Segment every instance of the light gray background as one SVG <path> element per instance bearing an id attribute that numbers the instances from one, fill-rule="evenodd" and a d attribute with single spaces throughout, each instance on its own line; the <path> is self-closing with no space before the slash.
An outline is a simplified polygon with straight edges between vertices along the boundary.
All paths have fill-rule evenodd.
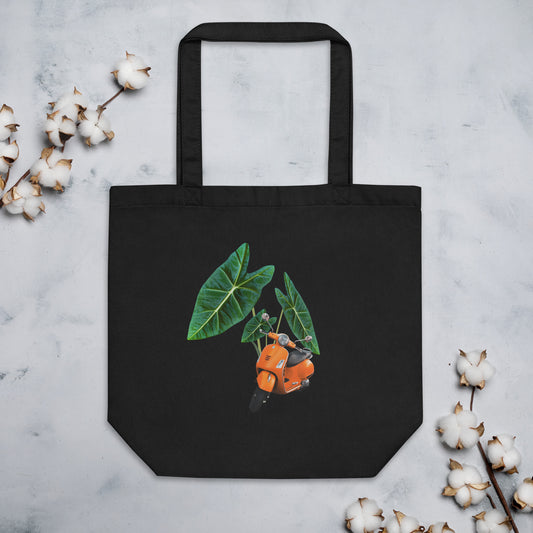
<path id="1" fill-rule="evenodd" d="M 66 151 L 74 160 L 72 187 L 62 196 L 46 195 L 47 213 L 34 224 L 0 212 L 0 430 L 0 532 L 249 532 L 342 531 L 344 508 L 359 496 L 375 497 L 389 514 L 396 507 L 425 521 L 448 520 L 458 533 L 472 530 L 472 517 L 480 508 L 465 513 L 439 494 L 445 483 L 448 456 L 480 465 L 476 451 L 452 454 L 437 443 L 434 422 L 460 399 L 467 403 L 468 391 L 458 389 L 452 366 L 457 348 L 486 347 L 498 373 L 476 402 L 489 436 L 500 430 L 519 435 L 518 445 L 525 455 L 520 475 L 504 481 L 509 494 L 513 482 L 533 473 L 531 396 L 533 331 L 532 216 L 533 188 L 533 2 L 513 0 L 444 1 L 308 0 L 265 1 L 249 0 L 125 1 L 79 0 L 74 2 L 3 0 L 0 45 L 0 100 L 14 107 L 22 127 L 16 137 L 22 149 L 14 174 L 19 175 L 34 161 L 43 145 L 41 127 L 47 103 L 75 84 L 97 104 L 116 91 L 109 70 L 125 49 L 143 56 L 153 68 L 151 84 L 139 93 L 122 96 L 108 108 L 116 139 L 91 151 L 74 140 Z M 176 56 L 178 39 L 199 22 L 214 21 L 322 21 L 338 29 L 353 45 L 355 77 L 355 181 L 362 183 L 423 185 L 423 256 L 425 424 L 374 480 L 242 481 L 156 478 L 106 423 L 106 255 L 108 192 L 110 184 L 173 183 L 175 178 Z M 205 55 L 206 179 L 207 183 L 324 183 L 328 84 L 328 45 L 266 46 L 263 52 L 254 45 L 210 45 Z M 353 419 L 337 421 L 342 425 L 356 425 L 358 409 L 372 409 L 372 396 L 364 406 L 354 406 Z M 533 516 L 518 518 L 522 533 L 533 531 Z M 359 376 L 347 376 L 345 387 L 357 387 Z"/>

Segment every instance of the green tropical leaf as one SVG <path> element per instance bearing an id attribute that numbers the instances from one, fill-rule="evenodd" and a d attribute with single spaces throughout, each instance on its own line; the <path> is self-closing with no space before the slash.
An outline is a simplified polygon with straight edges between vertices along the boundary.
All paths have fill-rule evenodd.
<path id="1" fill-rule="evenodd" d="M 243 243 L 237 250 L 230 255 L 226 261 L 215 270 L 203 285 L 199 291 L 188 330 L 187 340 L 198 340 L 219 335 L 244 319 L 251 311 L 259 299 L 262 289 L 271 281 L 275 267 L 269 264 L 252 273 L 247 272 L 249 257 L 249 247 L 248 243 Z"/>
<path id="2" fill-rule="evenodd" d="M 312 340 L 308 342 L 303 342 L 303 345 L 310 349 L 313 353 L 318 354 L 320 353 L 318 344 L 311 317 L 306 304 L 287 273 L 284 273 L 284 278 L 287 294 L 276 288 L 275 291 L 277 299 L 283 310 L 284 314 L 293 334 L 299 339 L 303 339 L 308 335 L 312 335 Z"/>
<path id="3" fill-rule="evenodd" d="M 263 313 L 265 313 L 265 309 L 262 309 L 247 322 L 244 328 L 241 340 L 242 343 L 253 342 L 263 337 L 265 335 L 259 331 L 262 329 L 268 331 L 266 323 L 262 318 Z M 271 317 L 268 321 L 270 328 L 274 325 L 277 319 L 276 317 Z"/>

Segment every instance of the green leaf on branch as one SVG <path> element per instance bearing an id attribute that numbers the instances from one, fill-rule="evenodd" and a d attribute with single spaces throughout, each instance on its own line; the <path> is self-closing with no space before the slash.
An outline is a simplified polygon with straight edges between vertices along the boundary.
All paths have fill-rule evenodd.
<path id="1" fill-rule="evenodd" d="M 198 294 L 188 330 L 187 340 L 199 340 L 219 335 L 244 319 L 251 311 L 259 299 L 262 290 L 271 280 L 274 273 L 274 266 L 270 265 L 263 267 L 252 273 L 247 272 L 250 252 L 248 243 L 243 243 L 238 249 L 229 256 L 227 260 L 216 269 L 202 286 Z"/>
<path id="2" fill-rule="evenodd" d="M 269 318 L 268 322 L 262 319 L 263 312 L 264 314 L 266 309 L 263 309 L 254 316 L 247 322 L 244 328 L 241 340 L 242 343 L 253 342 L 263 337 L 265 335 L 259 331 L 262 329 L 266 331 L 271 330 L 277 319 L 276 317 Z"/>
<path id="3" fill-rule="evenodd" d="M 286 319 L 292 332 L 298 339 L 302 339 L 309 335 L 313 338 L 311 341 L 301 343 L 315 354 L 320 354 L 318 343 L 309 311 L 303 299 L 290 278 L 287 273 L 284 273 L 284 278 L 287 294 L 284 294 L 280 289 L 276 288 L 275 291 L 277 299 L 283 310 Z"/>

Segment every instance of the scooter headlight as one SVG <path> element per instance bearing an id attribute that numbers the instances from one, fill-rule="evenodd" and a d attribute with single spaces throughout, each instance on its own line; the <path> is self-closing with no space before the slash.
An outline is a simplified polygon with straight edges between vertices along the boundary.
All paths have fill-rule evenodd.
<path id="1" fill-rule="evenodd" d="M 278 343 L 282 346 L 287 346 L 289 342 L 289 338 L 288 335 L 284 334 L 280 334 L 278 338 Z"/>

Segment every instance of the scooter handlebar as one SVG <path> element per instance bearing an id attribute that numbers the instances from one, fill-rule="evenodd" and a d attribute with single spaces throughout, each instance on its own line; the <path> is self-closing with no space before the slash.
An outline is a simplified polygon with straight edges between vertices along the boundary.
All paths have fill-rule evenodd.
<path id="1" fill-rule="evenodd" d="M 260 332 L 265 334 L 270 338 L 277 341 L 279 338 L 280 334 L 270 331 L 268 333 L 261 329 L 260 328 Z M 293 342 L 289 340 L 289 341 L 286 346 L 287 346 L 293 349 L 297 348 L 296 344 Z"/>

